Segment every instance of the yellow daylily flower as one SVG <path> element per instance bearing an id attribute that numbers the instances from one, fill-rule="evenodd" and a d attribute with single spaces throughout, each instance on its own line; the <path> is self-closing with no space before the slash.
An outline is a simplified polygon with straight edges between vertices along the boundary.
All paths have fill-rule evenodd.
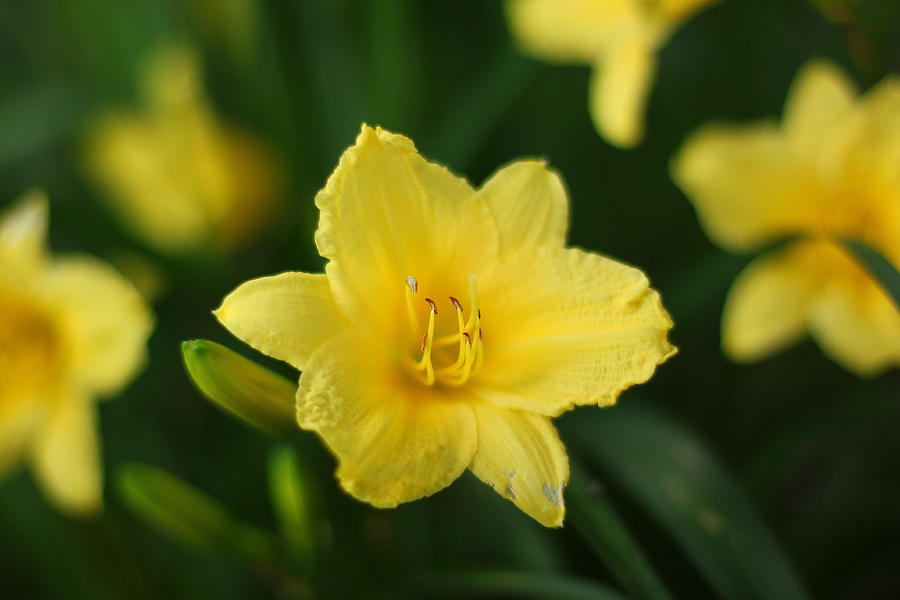
<path id="1" fill-rule="evenodd" d="M 336 477 L 347 492 L 378 507 L 390 507 L 430 495 L 452 483 L 466 468 L 543 525 L 560 527 L 564 514 L 562 491 L 569 477 L 566 452 L 550 419 L 577 405 L 612 405 L 623 389 L 646 380 L 674 350 L 666 338 L 672 323 L 643 272 L 593 253 L 565 248 L 568 202 L 562 180 L 541 161 L 523 160 L 502 168 L 478 190 L 440 166 L 426 161 L 408 138 L 365 125 L 315 200 L 321 216 L 315 239 L 320 254 L 328 260 L 324 275 L 292 272 L 248 281 L 229 294 L 215 314 L 222 324 L 246 343 L 303 371 L 297 393 L 297 416 L 300 427 L 317 432 L 340 461 Z"/>
<path id="2" fill-rule="evenodd" d="M 275 208 L 276 177 L 271 159 L 260 145 L 248 136 L 218 123 L 203 93 L 198 58 L 184 46 L 164 46 L 149 57 L 140 75 L 140 90 L 144 105 L 141 110 L 111 111 L 97 119 L 90 128 L 86 150 L 87 168 L 112 207 L 135 233 L 163 252 L 184 253 L 212 245 L 220 250 L 228 250 L 245 241 L 270 221 Z"/>
<path id="3" fill-rule="evenodd" d="M 97 397 L 114 394 L 130 380 L 145 359 L 145 345 L 152 326 L 152 318 L 142 299 L 129 283 L 108 265 L 89 256 L 48 257 L 45 245 L 47 202 L 42 192 L 32 191 L 0 219 L 0 473 L 5 473 L 23 459 L 30 460 L 44 493 L 62 509 L 74 513 L 93 513 L 101 507 L 102 475 L 95 420 Z"/>
<path id="4" fill-rule="evenodd" d="M 598 133 L 611 143 L 621 147 L 634 147 L 643 139 L 645 105 L 655 70 L 655 54 L 679 25 L 704 6 L 717 0 L 507 0 L 506 6 L 510 26 L 521 47 L 530 54 L 556 62 L 593 65 L 589 94 L 590 113 Z"/>
<path id="5" fill-rule="evenodd" d="M 716 125 L 703 128 L 685 144 L 673 166 L 673 177 L 694 204 L 707 235 L 724 248 L 735 251 L 752 251 L 785 236 L 796 235 L 802 239 L 752 262 L 732 287 L 723 315 L 723 346 L 737 360 L 755 360 L 783 348 L 808 331 L 828 355 L 852 371 L 866 376 L 900 364 L 900 316 L 883 288 L 837 244 L 841 238 L 857 239 L 875 248 L 896 265 L 900 265 L 900 78 L 890 76 L 860 99 L 848 78 L 830 63 L 815 60 L 799 72 L 788 98 L 782 125 L 767 123 L 739 127 Z"/>

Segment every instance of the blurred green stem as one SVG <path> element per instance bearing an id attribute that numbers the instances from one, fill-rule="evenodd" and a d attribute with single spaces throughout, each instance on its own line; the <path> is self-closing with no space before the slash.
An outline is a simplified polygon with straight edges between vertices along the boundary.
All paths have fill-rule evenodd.
<path id="1" fill-rule="evenodd" d="M 281 446 L 272 451 L 269 457 L 269 490 L 273 509 L 279 522 L 282 537 L 286 542 L 292 561 L 296 561 L 301 569 L 308 574 L 312 569 L 315 547 L 310 493 L 295 450 L 289 446 Z"/>
<path id="2" fill-rule="evenodd" d="M 576 461 L 571 463 L 571 482 L 566 497 L 570 519 L 591 548 L 622 586 L 635 598 L 651 600 L 667 600 L 671 597 L 657 577 L 648 561 L 597 481 L 592 479 Z"/>

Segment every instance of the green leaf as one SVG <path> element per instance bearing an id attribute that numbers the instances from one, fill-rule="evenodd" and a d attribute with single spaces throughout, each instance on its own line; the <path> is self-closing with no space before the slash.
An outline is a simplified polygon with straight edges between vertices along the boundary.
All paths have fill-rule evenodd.
<path id="1" fill-rule="evenodd" d="M 229 553 L 248 560 L 263 560 L 273 555 L 274 546 L 269 535 L 259 529 L 236 520 L 216 501 L 162 469 L 148 465 L 133 463 L 119 468 L 117 482 L 118 492 L 133 511 L 173 539 L 186 545 L 212 553 Z"/>
<path id="2" fill-rule="evenodd" d="M 311 490 L 306 489 L 305 480 L 300 463 L 293 448 L 285 446 L 273 450 L 269 457 L 268 466 L 270 496 L 275 514 L 280 524 L 282 535 L 289 549 L 300 565 L 307 570 L 311 569 L 314 553 L 314 534 L 311 495 Z"/>
<path id="3" fill-rule="evenodd" d="M 260 429 L 273 433 L 284 433 L 296 429 L 294 399 L 296 384 L 223 346 L 207 340 L 190 340 L 182 343 L 182 354 L 188 373 L 201 393 L 219 407 Z"/>
<path id="4" fill-rule="evenodd" d="M 604 411 L 580 411 L 560 422 L 568 444 L 589 461 L 593 468 L 602 470 L 666 529 L 719 595 L 725 599 L 778 598 L 784 600 L 803 599 L 807 596 L 783 553 L 753 506 L 730 475 L 692 434 L 656 410 L 632 402 Z"/>
<path id="5" fill-rule="evenodd" d="M 896 307 L 900 312 L 900 273 L 894 265 L 882 254 L 870 246 L 855 240 L 842 240 L 843 245 L 851 254 L 873 277 L 882 287 L 893 301 Z"/>
<path id="6" fill-rule="evenodd" d="M 485 570 L 443 573 L 433 573 L 419 576 L 417 590 L 427 592 L 428 597 L 467 598 L 494 597 L 526 598 L 556 600 L 626 600 L 623 596 L 607 586 L 587 580 L 557 575 Z"/>
<path id="7" fill-rule="evenodd" d="M 591 479 L 579 463 L 570 459 L 571 481 L 566 494 L 569 517 L 580 533 L 618 581 L 633 597 L 651 600 L 666 600 L 670 597 L 619 515 L 596 481 Z"/>

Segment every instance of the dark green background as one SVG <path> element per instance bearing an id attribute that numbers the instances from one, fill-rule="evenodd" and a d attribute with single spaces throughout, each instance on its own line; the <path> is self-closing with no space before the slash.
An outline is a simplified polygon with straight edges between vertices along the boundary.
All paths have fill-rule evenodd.
<path id="1" fill-rule="evenodd" d="M 134 460 L 164 467 L 217 499 L 244 520 L 274 528 L 266 490 L 265 456 L 278 441 L 256 433 L 204 402 L 182 372 L 178 342 L 204 336 L 245 352 L 209 315 L 225 293 L 247 278 L 289 269 L 320 271 L 312 240 L 316 217 L 312 199 L 363 121 L 408 134 L 424 155 L 479 183 L 500 165 L 522 156 L 544 156 L 565 178 L 572 200 L 571 243 L 639 266 L 649 274 L 677 323 L 671 338 L 681 351 L 649 383 L 625 394 L 621 401 L 656 406 L 695 430 L 734 473 L 785 549 L 811 596 L 823 598 L 894 598 L 900 592 L 900 388 L 897 371 L 864 382 L 825 359 L 810 341 L 754 366 L 735 366 L 720 353 L 718 322 L 726 290 L 749 257 L 728 256 L 705 239 L 690 205 L 669 179 L 668 163 L 686 134 L 706 121 L 777 118 L 792 76 L 811 56 L 831 57 L 865 87 L 900 65 L 900 6 L 895 2 L 828 2 L 856 6 L 857 26 L 835 25 L 801 0 L 731 0 L 707 9 L 680 29 L 660 55 L 657 81 L 649 102 L 647 139 L 637 150 L 622 151 L 605 144 L 591 127 L 586 106 L 588 68 L 553 66 L 523 57 L 513 47 L 499 3 L 476 0 L 446 2 L 309 0 L 259 2 L 252 51 L 242 58 L 207 23 L 230 2 L 135 0 L 1 0 L 0 16 L 0 205 L 7 205 L 26 187 L 42 185 L 51 197 L 51 239 L 57 251 L 88 251 L 108 259 L 129 248 L 154 259 L 166 275 L 167 290 L 154 307 L 159 323 L 150 343 L 150 365 L 117 400 L 101 405 L 108 503 L 102 519 L 82 521 L 62 517 L 44 502 L 24 469 L 0 485 L 0 596 L 12 598 L 270 598 L 283 586 L 271 572 L 230 557 L 185 549 L 137 517 L 124 505 L 113 484 L 117 466 Z M 135 67 L 145 50 L 164 39 L 189 40 L 204 54 L 208 90 L 221 117 L 255 133 L 276 151 L 285 176 L 284 218 L 252 245 L 228 257 L 163 258 L 130 237 L 101 203 L 79 168 L 85 123 L 104 107 L 134 102 Z M 544 530 L 468 475 L 432 499 L 378 512 L 340 493 L 332 478 L 333 461 L 312 434 L 293 437 L 333 531 L 335 549 L 321 567 L 323 597 L 374 597 L 434 569 L 496 568 L 612 581 L 576 532 Z M 716 597 L 671 537 L 615 486 L 609 492 L 676 598 Z M 597 418 L 598 409 L 581 408 L 562 421 Z"/>

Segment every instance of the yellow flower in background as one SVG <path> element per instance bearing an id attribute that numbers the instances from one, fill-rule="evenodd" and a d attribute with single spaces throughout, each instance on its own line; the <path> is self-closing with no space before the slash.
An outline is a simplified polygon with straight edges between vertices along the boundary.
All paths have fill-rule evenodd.
<path id="1" fill-rule="evenodd" d="M 593 67 L 589 92 L 589 109 L 597 131 L 611 143 L 621 147 L 634 147 L 643 139 L 645 104 L 655 71 L 656 51 L 664 45 L 673 31 L 696 11 L 716 0 L 507 0 L 507 11 L 511 29 L 525 51 L 535 56 L 562 63 L 588 64 Z"/>
<path id="2" fill-rule="evenodd" d="M 47 204 L 42 192 L 31 192 L 0 220 L 0 472 L 6 472 L 23 459 L 31 462 L 43 490 L 61 509 L 78 513 L 94 512 L 101 507 L 102 473 L 96 427 L 96 399 L 118 392 L 132 377 L 145 360 L 145 346 L 153 321 L 139 294 L 115 270 L 95 258 L 80 255 L 50 258 L 45 248 Z"/>
<path id="3" fill-rule="evenodd" d="M 138 235 L 163 252 L 184 253 L 211 246 L 226 251 L 251 237 L 270 221 L 275 207 L 275 172 L 270 158 L 256 141 L 218 123 L 203 93 L 198 58 L 183 46 L 166 46 L 149 56 L 140 76 L 140 90 L 144 105 L 139 111 L 112 111 L 93 122 L 89 133 L 86 155 L 88 171 L 104 190 L 106 198 L 121 217 Z"/>
<path id="4" fill-rule="evenodd" d="M 224 326 L 248 344 L 303 371 L 296 396 L 299 426 L 317 432 L 339 460 L 338 478 L 347 492 L 378 507 L 390 507 L 430 495 L 452 483 L 466 468 L 543 525 L 560 526 L 564 517 L 563 490 L 569 476 L 566 452 L 550 419 L 578 405 L 612 405 L 622 389 L 647 380 L 658 365 L 675 352 L 665 337 L 673 324 L 641 271 L 592 253 L 565 247 L 569 203 L 561 179 L 540 161 L 518 161 L 498 171 L 478 190 L 440 166 L 425 161 L 408 138 L 364 125 L 355 145 L 348 149 L 315 202 L 321 214 L 315 243 L 328 262 L 324 274 L 290 272 L 246 282 L 227 296 L 215 314 Z"/>
<path id="5" fill-rule="evenodd" d="M 689 139 L 673 166 L 674 178 L 694 204 L 709 236 L 722 247 L 736 251 L 752 251 L 785 236 L 798 235 L 799 239 L 752 262 L 732 287 L 723 315 L 723 346 L 737 360 L 756 360 L 797 340 L 806 329 L 831 358 L 863 376 L 900 364 L 900 315 L 883 289 L 836 243 L 842 238 L 857 239 L 878 250 L 895 265 L 900 265 L 900 79 L 891 76 L 861 98 L 843 74 L 828 62 L 812 62 L 798 76 L 788 97 L 782 124 L 767 123 L 745 126 L 708 126 Z"/>

